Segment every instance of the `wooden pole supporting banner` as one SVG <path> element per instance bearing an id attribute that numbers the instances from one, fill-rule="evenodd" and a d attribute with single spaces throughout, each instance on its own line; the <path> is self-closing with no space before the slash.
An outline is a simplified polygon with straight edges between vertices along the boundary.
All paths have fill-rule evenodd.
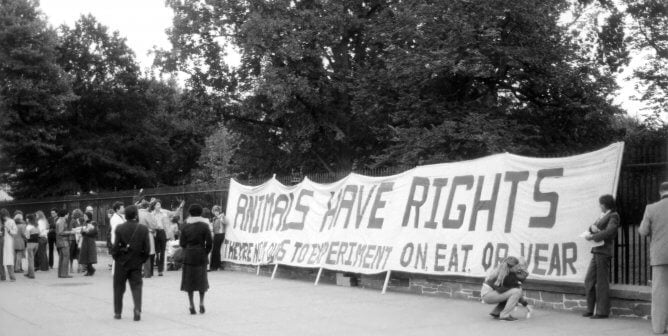
<path id="1" fill-rule="evenodd" d="M 315 286 L 317 286 L 319 282 L 322 272 L 323 268 L 321 267 L 320 267 L 318 272 L 317 275 L 314 285 Z"/>
<path id="2" fill-rule="evenodd" d="M 273 270 L 271 278 L 272 281 L 274 279 L 277 271 L 278 265 L 278 263 L 276 263 Z"/>
<path id="3" fill-rule="evenodd" d="M 260 274 L 260 266 L 258 263 L 256 275 L 259 276 Z"/>
<path id="4" fill-rule="evenodd" d="M 391 271 L 387 271 L 387 274 L 384 283 L 382 291 L 382 294 L 385 294 L 388 286 L 391 274 Z"/>

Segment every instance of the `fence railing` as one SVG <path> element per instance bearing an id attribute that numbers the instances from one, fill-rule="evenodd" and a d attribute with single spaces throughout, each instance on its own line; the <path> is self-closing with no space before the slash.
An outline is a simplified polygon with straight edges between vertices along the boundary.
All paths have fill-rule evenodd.
<path id="1" fill-rule="evenodd" d="M 617 202 L 622 220 L 622 224 L 616 241 L 610 276 L 614 283 L 624 284 L 647 285 L 651 277 L 648 254 L 650 249 L 648 240 L 640 237 L 637 232 L 637 227 L 641 220 L 646 205 L 657 200 L 659 184 L 668 178 L 668 147 L 663 145 L 629 148 L 625 150 L 617 196 Z M 17 209 L 29 212 L 54 208 L 82 209 L 89 205 L 93 206 L 95 219 L 99 225 L 99 239 L 104 241 L 109 230 L 108 211 L 117 200 L 129 204 L 138 190 L 126 191 L 88 195 L 59 197 L 46 199 L 5 202 L 0 204 L 12 212 Z M 227 194 L 229 186 L 229 179 L 217 184 L 204 184 L 157 188 L 143 190 L 146 197 L 155 197 L 161 200 L 163 208 L 174 208 L 182 199 L 188 204 L 197 202 L 209 207 L 217 204 L 224 207 L 227 202 Z M 319 172 L 281 176 L 275 177 L 284 184 L 289 185 L 299 183 L 305 175 L 312 181 L 320 183 L 330 183 L 342 179 L 351 172 L 345 171 L 338 172 Z M 413 167 L 399 167 L 359 170 L 353 172 L 370 176 L 386 176 L 401 173 Z M 271 176 L 248 178 L 240 182 L 250 185 L 258 185 L 267 181 Z"/>

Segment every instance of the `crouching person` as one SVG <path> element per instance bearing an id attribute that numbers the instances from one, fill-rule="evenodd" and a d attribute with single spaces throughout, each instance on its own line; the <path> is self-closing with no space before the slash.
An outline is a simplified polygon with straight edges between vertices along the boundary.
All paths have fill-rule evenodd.
<path id="1" fill-rule="evenodd" d="M 484 303 L 497 305 L 490 315 L 496 318 L 507 321 L 513 321 L 517 319 L 512 317 L 511 313 L 518 303 L 528 307 L 528 302 L 524 299 L 521 285 L 528 275 L 524 267 L 518 258 L 510 256 L 505 259 L 494 268 L 486 278 L 482 286 L 481 293 L 481 298 Z"/>

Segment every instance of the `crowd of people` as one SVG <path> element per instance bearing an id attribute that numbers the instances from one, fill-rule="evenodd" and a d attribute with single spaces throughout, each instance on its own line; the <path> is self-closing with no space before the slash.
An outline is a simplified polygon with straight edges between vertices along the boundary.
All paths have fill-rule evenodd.
<path id="1" fill-rule="evenodd" d="M 105 239 L 110 250 L 115 240 L 115 229 L 126 221 L 124 204 L 116 201 L 107 212 L 109 234 L 105 237 L 101 237 L 99 224 L 95 221 L 95 209 L 91 206 L 82 209 L 51 209 L 48 216 L 41 210 L 29 214 L 17 209 L 12 215 L 7 209 L 0 209 L 0 281 L 16 281 L 16 275 L 21 274 L 30 279 L 34 279 L 36 272 L 47 272 L 56 268 L 58 278 L 72 278 L 74 274 L 81 273 L 85 276 L 94 276 L 98 262 L 96 241 Z M 183 213 L 183 201 L 177 208 L 170 210 L 163 208 L 160 200 L 154 198 L 149 200 L 142 199 L 136 203 L 138 210 L 138 222 L 148 228 L 150 249 L 148 259 L 143 263 L 142 277 L 151 278 L 157 269 L 158 276 L 163 276 L 166 266 L 166 248 L 169 241 L 178 241 L 182 224 L 187 222 Z M 204 207 L 202 217 L 206 219 L 211 234 L 212 244 L 208 271 L 223 270 L 220 249 L 224 240 L 225 228 L 225 218 L 220 206 L 216 205 L 211 211 Z"/>
<path id="2" fill-rule="evenodd" d="M 207 273 L 223 269 L 220 249 L 224 240 L 227 222 L 220 206 L 215 206 L 210 210 L 197 204 L 190 205 L 187 216 L 183 214 L 184 201 L 174 210 L 164 209 L 160 200 L 153 198 L 149 200 L 141 198 L 134 204 L 127 206 L 122 202 L 116 202 L 107 213 L 110 234 L 107 238 L 107 246 L 114 261 L 110 266 L 112 270 L 114 295 L 114 318 L 121 319 L 123 296 L 128 282 L 131 290 L 134 304 L 134 320 L 140 320 L 143 279 L 152 277 L 156 268 L 159 277 L 164 275 L 166 261 L 166 247 L 169 241 L 177 241 L 181 249 L 178 262 L 182 267 L 181 290 L 188 293 L 190 314 L 197 314 L 194 302 L 194 291 L 199 293 L 199 314 L 205 313 L 204 296 L 209 287 Z M 47 272 L 54 268 L 54 246 L 58 257 L 56 268 L 58 278 L 72 278 L 75 273 L 80 272 L 87 276 L 95 276 L 97 260 L 97 242 L 100 237 L 98 225 L 94 219 L 94 208 L 90 206 L 83 210 L 51 209 L 49 218 L 41 211 L 25 214 L 20 210 L 15 211 L 12 217 L 7 209 L 0 209 L 0 280 L 16 282 L 16 274 L 23 274 L 30 279 L 35 279 L 35 272 Z M 77 271 L 74 270 L 74 261 L 77 261 Z"/>

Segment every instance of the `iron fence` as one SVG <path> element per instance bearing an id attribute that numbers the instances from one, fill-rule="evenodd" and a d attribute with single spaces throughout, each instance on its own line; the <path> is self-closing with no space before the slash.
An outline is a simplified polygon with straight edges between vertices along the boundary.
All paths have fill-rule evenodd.
<path id="1" fill-rule="evenodd" d="M 658 189 L 660 183 L 668 178 L 668 147 L 664 144 L 655 146 L 644 146 L 625 150 L 618 188 L 617 201 L 622 223 L 615 245 L 610 276 L 613 283 L 639 285 L 647 285 L 651 277 L 649 262 L 649 240 L 639 237 L 637 230 L 647 204 L 659 200 Z M 12 212 L 18 209 L 28 212 L 42 210 L 46 213 L 53 208 L 82 209 L 89 205 L 95 209 L 94 216 L 99 226 L 99 240 L 106 239 L 109 229 L 109 220 L 107 212 L 117 200 L 129 204 L 133 201 L 133 197 L 138 194 L 138 189 L 126 191 L 88 195 L 59 197 L 36 200 L 24 200 L 1 203 L 0 207 L 4 207 Z M 203 184 L 146 189 L 142 195 L 160 199 L 164 208 L 175 208 L 181 200 L 185 200 L 186 204 L 199 203 L 208 207 L 218 204 L 226 208 L 229 179 L 216 184 Z M 282 183 L 288 185 L 299 183 L 305 175 L 312 181 L 320 183 L 332 183 L 348 175 L 350 171 L 326 172 L 302 173 L 275 177 Z M 386 176 L 401 173 L 413 167 L 398 167 L 358 170 L 352 172 L 369 176 Z M 240 182 L 249 185 L 258 185 L 267 181 L 271 176 L 248 178 Z"/>

